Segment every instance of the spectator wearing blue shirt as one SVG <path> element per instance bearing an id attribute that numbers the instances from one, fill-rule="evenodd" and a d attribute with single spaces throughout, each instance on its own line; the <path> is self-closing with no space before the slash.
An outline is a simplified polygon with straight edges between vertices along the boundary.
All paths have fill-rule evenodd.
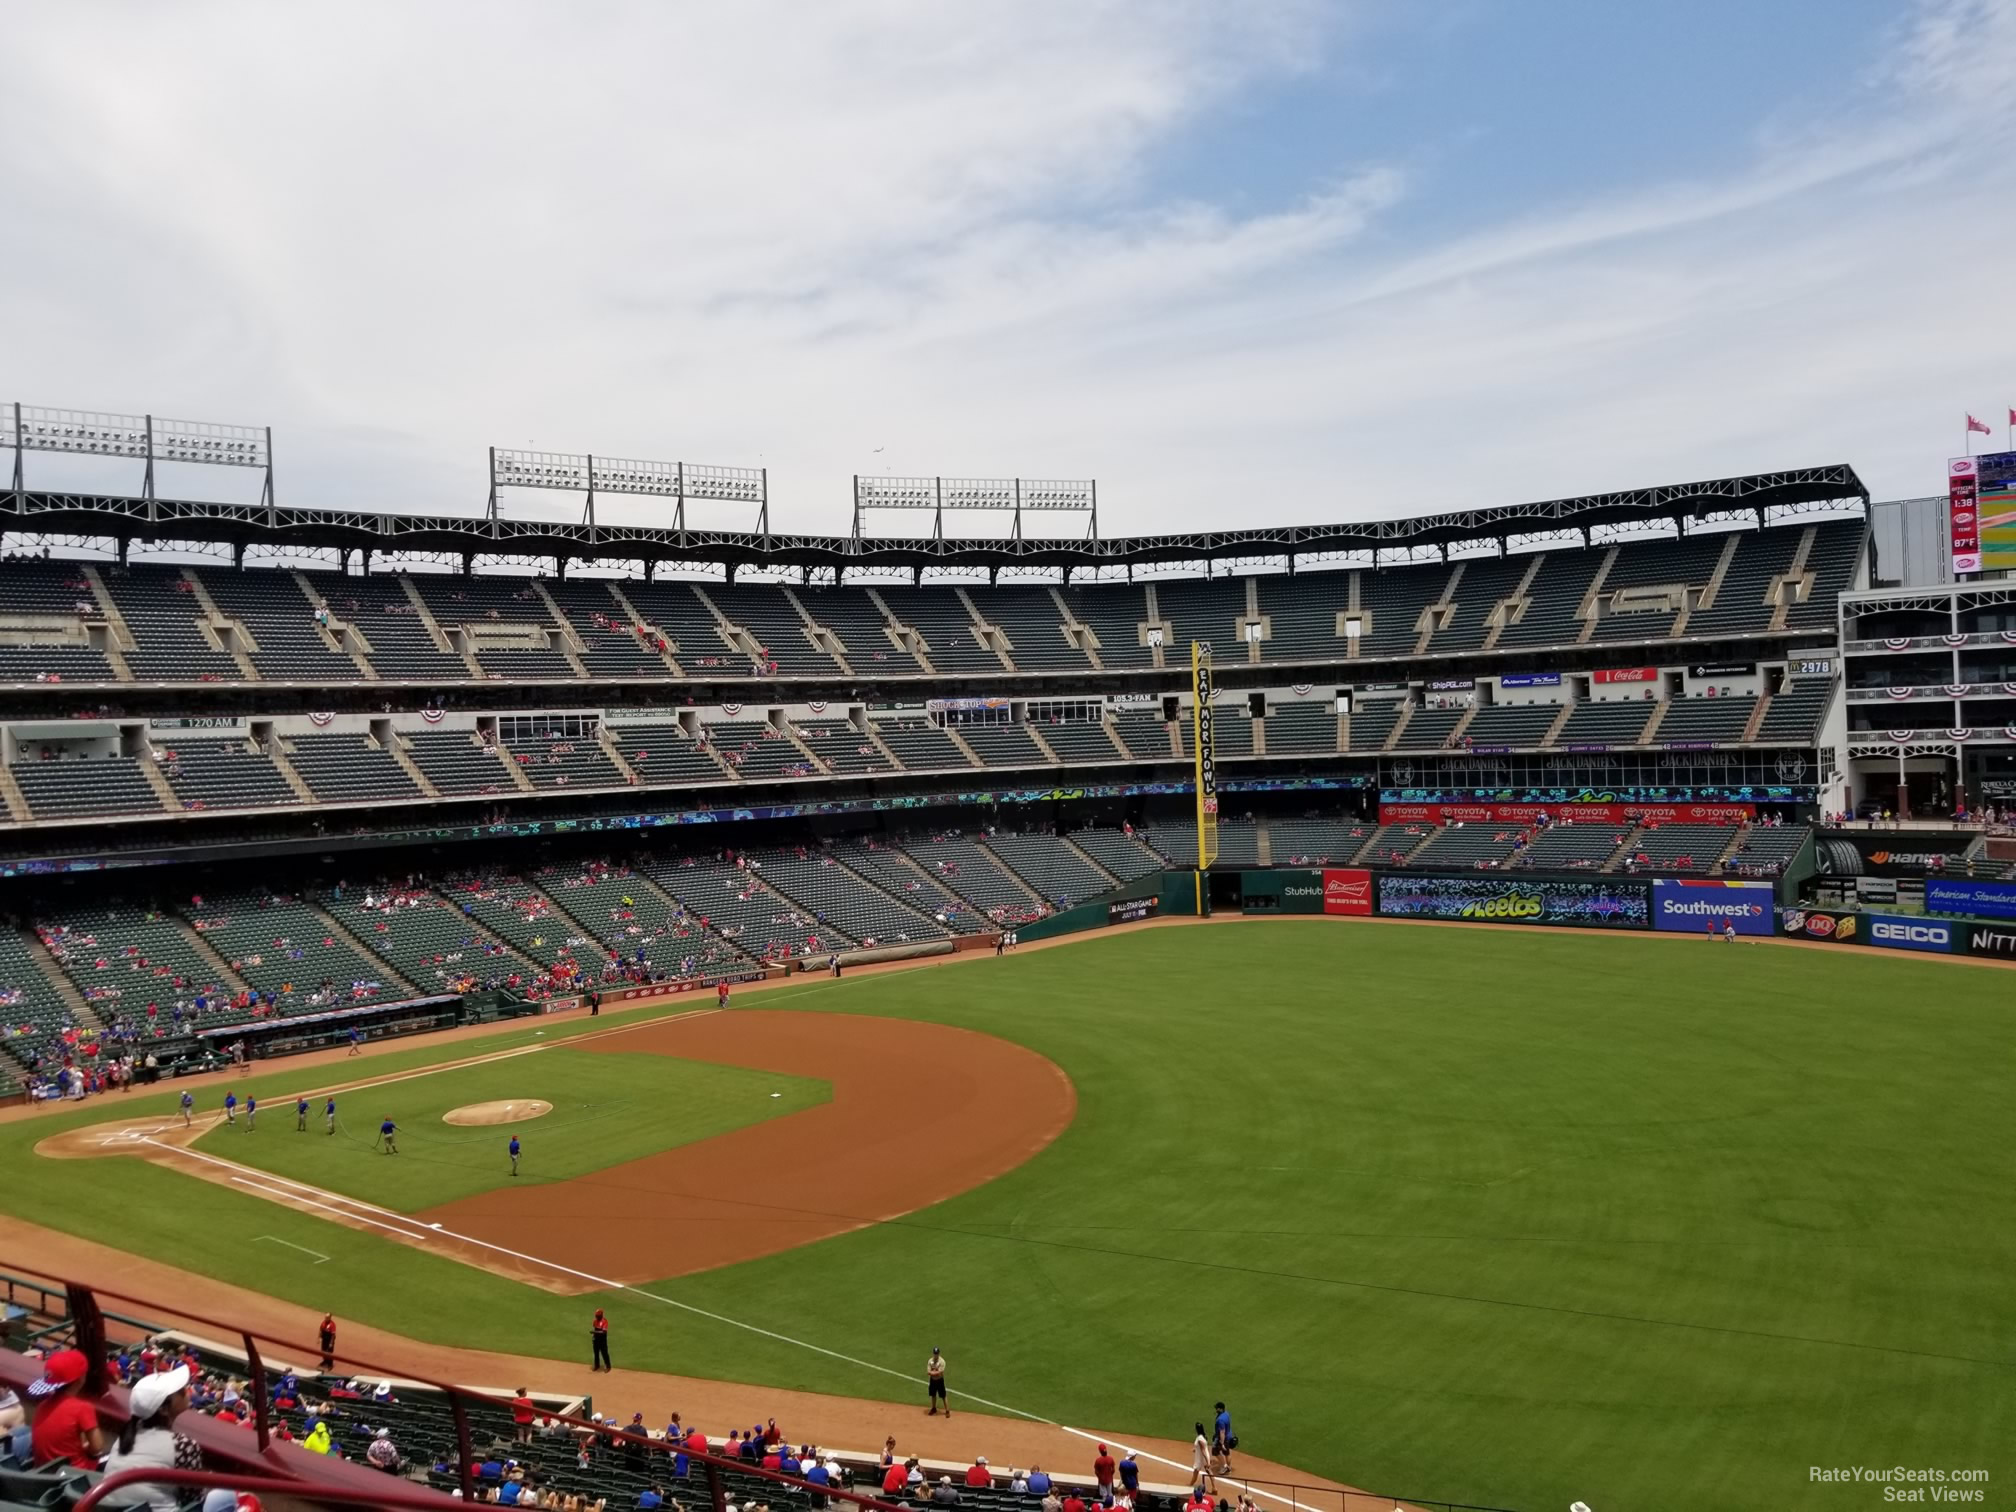
<path id="1" fill-rule="evenodd" d="M 1032 1465 L 1027 1478 L 1027 1489 L 1029 1494 L 1039 1497 L 1047 1495 L 1051 1489 L 1051 1480 L 1047 1473 L 1041 1470 L 1038 1466 Z"/>
<path id="2" fill-rule="evenodd" d="M 640 1496 L 637 1504 L 640 1509 L 658 1509 L 664 1506 L 664 1497 L 661 1488 L 654 1486 L 645 1490 Z"/>
<path id="3" fill-rule="evenodd" d="M 1139 1492 L 1139 1467 L 1131 1449 L 1125 1451 L 1118 1465 L 1119 1476 L 1122 1487 L 1130 1496 Z"/>
<path id="4" fill-rule="evenodd" d="M 823 1488 L 831 1484 L 831 1477 L 824 1464 L 816 1460 L 808 1449 L 805 1455 L 804 1479 L 816 1487 Z M 815 1507 L 824 1507 L 828 1500 L 821 1491 L 813 1491 L 811 1495 L 811 1504 Z"/>
<path id="5" fill-rule="evenodd" d="M 500 1481 L 505 1473 L 503 1463 L 494 1459 L 489 1459 L 482 1462 L 478 1469 L 478 1477 L 487 1481 Z"/>
<path id="6" fill-rule="evenodd" d="M 780 1467 L 784 1473 L 795 1476 L 803 1475 L 803 1465 L 799 1456 L 787 1448 L 782 1452 Z"/>

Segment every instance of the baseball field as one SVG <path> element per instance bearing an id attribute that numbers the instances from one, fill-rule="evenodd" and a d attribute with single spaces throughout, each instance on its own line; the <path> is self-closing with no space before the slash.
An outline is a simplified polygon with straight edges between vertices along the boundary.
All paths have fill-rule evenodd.
<path id="1" fill-rule="evenodd" d="M 1513 1509 L 1882 1506 L 1882 1489 L 1815 1476 L 1849 1467 L 1940 1467 L 2006 1507 L 2016 1484 L 2016 1305 L 2010 1151 L 2016 1144 L 2016 974 L 1850 949 L 1313 919 L 1122 931 L 1013 955 L 750 993 L 726 1013 L 672 1009 L 528 1022 L 482 1039 L 409 1043 L 303 1071 L 280 1064 L 227 1085 L 262 1102 L 257 1132 L 213 1127 L 226 1082 L 204 1087 L 195 1127 L 178 1133 L 173 1092 L 137 1095 L 0 1122 L 0 1203 L 10 1214 L 414 1339 L 579 1363 L 589 1309 L 608 1308 L 619 1365 L 921 1405 L 917 1370 L 932 1345 L 946 1349 L 960 1406 L 1179 1440 L 1213 1399 L 1231 1402 L 1245 1450 L 1385 1492 Z M 399 1157 L 370 1148 L 383 1116 L 400 1123 Z M 338 1135 L 320 1127 L 326 1088 L 343 1109 Z M 515 1132 L 527 1156 L 514 1179 L 502 1149 Z M 309 1132 L 295 1132 L 294 1098 L 314 1097 Z"/>

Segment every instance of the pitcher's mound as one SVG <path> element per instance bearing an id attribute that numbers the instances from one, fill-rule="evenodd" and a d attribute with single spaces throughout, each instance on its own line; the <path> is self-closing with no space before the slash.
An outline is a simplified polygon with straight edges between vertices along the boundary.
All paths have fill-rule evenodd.
<path id="1" fill-rule="evenodd" d="M 549 1101 L 529 1100 L 492 1101 L 463 1106 L 450 1111 L 443 1116 L 445 1122 L 451 1125 L 494 1125 L 518 1122 L 533 1119 L 549 1113 L 553 1108 Z"/>

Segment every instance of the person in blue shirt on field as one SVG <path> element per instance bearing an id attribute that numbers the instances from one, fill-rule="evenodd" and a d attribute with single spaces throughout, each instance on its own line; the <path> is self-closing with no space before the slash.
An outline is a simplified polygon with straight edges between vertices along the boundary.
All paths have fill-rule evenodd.
<path id="1" fill-rule="evenodd" d="M 223 1106 L 228 1124 L 236 1125 L 237 1098 L 235 1092 L 227 1093 Z"/>
<path id="2" fill-rule="evenodd" d="M 248 1096 L 246 1103 L 246 1131 L 253 1131 L 256 1119 L 257 1102 L 256 1097 Z"/>
<path id="3" fill-rule="evenodd" d="M 1215 1413 L 1212 1446 L 1215 1457 L 1221 1462 L 1217 1473 L 1232 1474 L 1231 1452 L 1236 1446 L 1237 1441 L 1233 1433 L 1232 1420 L 1226 1405 L 1222 1400 L 1214 1404 Z"/>
<path id="4" fill-rule="evenodd" d="M 304 1094 L 297 1098 L 297 1132 L 305 1132 L 309 1111 L 309 1103 Z"/>
<path id="5" fill-rule="evenodd" d="M 327 1099 L 324 1110 L 327 1134 L 332 1137 L 336 1131 L 336 1124 L 337 1106 L 333 1096 Z"/>
<path id="6" fill-rule="evenodd" d="M 519 1165 L 521 1153 L 521 1146 L 518 1137 L 514 1135 L 510 1138 L 508 1149 L 510 1162 L 510 1175 L 516 1177 L 519 1173 Z"/>
<path id="7" fill-rule="evenodd" d="M 180 1104 L 186 1127 L 191 1126 L 192 1122 L 194 1099 L 192 1091 L 184 1090 L 180 1098 Z"/>
<path id="8" fill-rule="evenodd" d="M 396 1145 L 397 1125 L 389 1115 L 382 1120 L 378 1138 L 382 1145 L 385 1154 L 392 1155 L 398 1154 Z"/>

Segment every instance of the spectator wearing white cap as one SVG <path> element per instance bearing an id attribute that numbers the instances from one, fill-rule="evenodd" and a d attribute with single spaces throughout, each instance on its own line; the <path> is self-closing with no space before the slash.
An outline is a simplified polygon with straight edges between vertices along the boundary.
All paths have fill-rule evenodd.
<path id="1" fill-rule="evenodd" d="M 172 1430 L 176 1418 L 188 1408 L 190 1372 L 185 1365 L 140 1378 L 129 1391 L 129 1416 L 105 1465 L 107 1475 L 135 1469 L 201 1469 L 202 1453 L 192 1440 Z M 118 1508 L 145 1508 L 152 1512 L 174 1512 L 179 1504 L 175 1488 L 163 1483 L 140 1483 L 110 1493 L 101 1505 Z"/>
<path id="2" fill-rule="evenodd" d="M 374 1467 L 388 1473 L 397 1474 L 401 1467 L 401 1457 L 388 1427 L 380 1427 L 376 1431 L 366 1451 L 366 1460 Z"/>

